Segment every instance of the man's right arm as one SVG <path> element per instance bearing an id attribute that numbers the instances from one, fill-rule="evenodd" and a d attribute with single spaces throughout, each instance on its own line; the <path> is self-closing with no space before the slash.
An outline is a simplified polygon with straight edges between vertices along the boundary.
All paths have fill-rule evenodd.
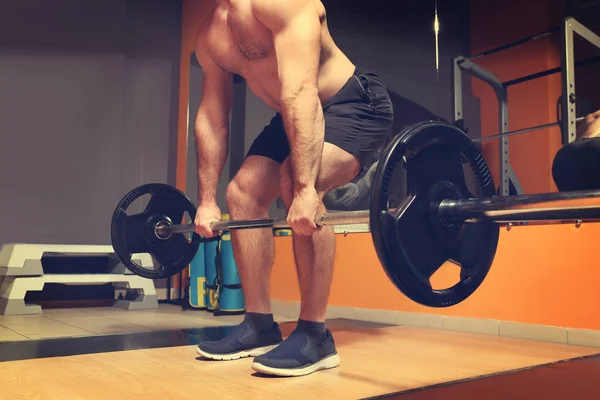
<path id="1" fill-rule="evenodd" d="M 198 196 L 200 205 L 216 205 L 216 194 L 218 183 L 228 156 L 229 142 L 229 117 L 232 100 L 232 76 L 217 65 L 206 52 L 206 48 L 203 44 L 196 47 L 196 56 L 203 70 L 204 74 L 202 85 L 202 99 L 195 120 L 195 137 L 197 160 L 198 184 Z"/>

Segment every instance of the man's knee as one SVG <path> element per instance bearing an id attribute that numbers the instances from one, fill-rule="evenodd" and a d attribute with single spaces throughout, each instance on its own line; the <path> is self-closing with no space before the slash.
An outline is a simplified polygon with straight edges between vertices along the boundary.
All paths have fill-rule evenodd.
<path id="1" fill-rule="evenodd" d="M 256 209 L 264 210 L 268 208 L 272 199 L 263 191 L 260 182 L 252 182 L 236 178 L 228 184 L 226 192 L 226 199 L 229 210 L 233 212 L 240 210 L 258 210 Z"/>
<path id="2" fill-rule="evenodd" d="M 239 184 L 239 183 L 234 180 L 228 184 L 226 191 L 226 201 L 229 208 L 234 208 L 241 203 L 241 197 L 244 195 L 242 189 Z"/>

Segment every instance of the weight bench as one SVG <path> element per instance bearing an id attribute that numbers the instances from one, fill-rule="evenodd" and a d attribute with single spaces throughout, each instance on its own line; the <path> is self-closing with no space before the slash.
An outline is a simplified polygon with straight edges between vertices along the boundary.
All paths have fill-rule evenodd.
<path id="1" fill-rule="evenodd" d="M 38 305 L 25 304 L 25 297 L 28 291 L 41 291 L 46 283 L 58 283 L 68 285 L 100 285 L 111 283 L 117 289 L 128 289 L 137 291 L 139 295 L 133 300 L 116 300 L 114 307 L 130 310 L 139 309 L 153 309 L 158 308 L 158 301 L 154 281 L 135 275 L 120 262 L 111 246 L 32 244 L 4 244 L 0 249 L 0 315 L 42 314 L 42 307 Z M 48 268 L 44 270 L 44 260 L 54 260 L 53 264 L 59 264 L 61 259 L 71 258 L 74 262 L 79 258 L 83 261 L 84 257 L 88 259 L 102 257 L 107 259 L 106 267 L 101 272 L 93 271 L 89 273 L 55 273 Z M 153 263 L 149 254 L 139 254 L 132 257 L 135 262 L 151 270 Z M 85 270 L 85 267 L 78 266 L 77 271 Z"/>

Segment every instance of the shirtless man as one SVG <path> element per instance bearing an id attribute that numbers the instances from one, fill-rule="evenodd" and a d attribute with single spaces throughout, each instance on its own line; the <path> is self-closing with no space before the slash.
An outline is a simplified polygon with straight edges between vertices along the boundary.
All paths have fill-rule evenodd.
<path id="1" fill-rule="evenodd" d="M 594 138 L 600 136 L 600 109 L 594 112 L 587 115 L 584 120 L 579 123 L 577 129 L 577 139 L 587 139 Z"/>
<path id="2" fill-rule="evenodd" d="M 584 190 L 600 190 L 600 109 L 595 112 L 587 115 L 577 126 L 577 139 L 574 141 L 563 146 L 557 153 L 554 158 L 552 166 L 552 175 L 557 188 L 562 192 Z"/>
<path id="3" fill-rule="evenodd" d="M 315 215 L 326 211 L 322 201 L 324 194 L 354 178 L 361 170 L 363 163 L 385 138 L 392 125 L 392 105 L 384 85 L 375 75 L 360 72 L 335 44 L 327 28 L 324 5 L 318 0 L 217 0 L 215 9 L 199 29 L 195 52 L 204 73 L 203 96 L 195 121 L 199 187 L 199 205 L 195 221 L 197 234 L 206 237 L 215 235 L 209 223 L 222 218 L 215 198 L 217 186 L 228 152 L 229 119 L 233 72 L 244 77 L 249 88 L 275 112 L 275 116 L 254 141 L 242 166 L 228 187 L 226 197 L 231 219 L 267 218 L 269 205 L 280 195 L 288 211 L 288 221 L 293 231 L 293 245 L 301 295 L 301 309 L 296 330 L 284 341 L 272 314 L 270 302 L 270 276 L 275 255 L 271 228 L 232 231 L 232 244 L 241 279 L 247 310 L 244 321 L 222 340 L 199 343 L 197 353 L 210 359 L 227 360 L 254 356 L 253 369 L 262 373 L 289 376 L 305 375 L 321 369 L 337 367 L 340 362 L 331 333 L 324 324 L 332 276 L 336 237 L 331 227 L 316 227 Z"/>

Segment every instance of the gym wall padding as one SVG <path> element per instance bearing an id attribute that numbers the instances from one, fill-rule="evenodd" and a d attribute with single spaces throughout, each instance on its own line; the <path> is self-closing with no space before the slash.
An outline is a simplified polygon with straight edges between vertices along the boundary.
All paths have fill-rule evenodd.
<path id="1" fill-rule="evenodd" d="M 176 135 L 177 92 L 181 27 L 181 0 L 110 0 L 99 2 L 60 0 L 49 2 L 23 0 L 16 2 L 3 2 L 0 6 L 0 128 L 0 168 L 2 223 L 9 227 L 0 231 L 0 244 L 15 242 L 75 244 L 110 244 L 110 222 L 114 207 L 124 193 L 143 182 L 156 181 L 175 184 L 175 153 L 171 153 Z"/>

